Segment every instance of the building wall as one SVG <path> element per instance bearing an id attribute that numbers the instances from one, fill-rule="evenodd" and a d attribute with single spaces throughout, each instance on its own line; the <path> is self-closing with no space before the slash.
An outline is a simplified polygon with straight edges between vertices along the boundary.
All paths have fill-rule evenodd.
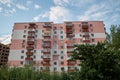
<path id="1" fill-rule="evenodd" d="M 75 67 L 78 68 L 78 67 L 77 63 L 81 63 L 78 61 L 74 62 L 69 60 L 71 57 L 71 52 L 73 49 L 73 45 L 76 44 L 97 44 L 97 42 L 103 42 L 106 40 L 106 36 L 105 32 L 104 25 L 103 21 L 85 21 L 85 27 L 87 24 L 87 29 L 83 29 L 83 22 L 81 21 L 78 21 L 74 22 L 65 22 L 62 24 L 55 24 L 52 22 L 46 22 L 28 23 L 15 23 L 14 25 L 12 37 L 12 41 L 10 49 L 9 61 L 8 63 L 11 67 L 16 66 L 23 67 L 26 63 L 26 61 L 32 61 L 27 58 L 32 59 L 33 62 L 34 60 L 34 66 L 38 69 L 43 70 L 58 71 L 62 71 L 61 68 L 63 69 L 63 67 L 65 71 L 72 71 Z M 27 47 L 33 46 L 35 48 L 31 50 Z M 33 43 L 31 44 L 27 43 L 31 41 L 27 41 L 32 39 Z M 26 52 L 31 52 L 34 53 L 30 55 Z M 32 38 L 28 38 L 28 36 L 35 36 Z M 82 32 L 85 30 L 87 30 L 87 32 Z M 45 37 L 46 34 L 50 36 Z M 69 36 L 69 31 L 71 36 Z M 87 42 L 83 42 L 86 40 L 87 40 Z M 29 32 L 33 31 L 32 32 L 32 33 Z M 48 47 L 43 47 L 46 46 Z M 33 28 L 30 28 L 31 27 Z"/>

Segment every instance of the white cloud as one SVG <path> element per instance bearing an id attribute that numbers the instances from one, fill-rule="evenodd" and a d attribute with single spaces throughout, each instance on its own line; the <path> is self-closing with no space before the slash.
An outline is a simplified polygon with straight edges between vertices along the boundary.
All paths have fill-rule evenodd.
<path id="1" fill-rule="evenodd" d="M 104 7 L 107 5 L 103 4 L 99 4 L 101 5 L 94 5 L 89 8 L 88 9 L 88 10 L 83 13 L 85 14 L 78 17 L 80 21 L 81 19 L 82 21 L 85 20 L 101 20 L 102 19 L 103 21 L 104 16 L 109 12 L 111 11 Z"/>
<path id="2" fill-rule="evenodd" d="M 69 3 L 69 0 L 54 0 L 54 3 L 57 5 L 61 6 L 65 5 Z"/>
<path id="3" fill-rule="evenodd" d="M 11 2 L 11 0 L 0 0 L 0 3 L 5 4 L 10 4 Z"/>
<path id="4" fill-rule="evenodd" d="M 46 13 L 40 14 L 38 15 L 33 18 L 34 21 L 38 21 L 40 18 L 43 19 L 49 16 L 49 12 L 44 12 Z"/>
<path id="5" fill-rule="evenodd" d="M 40 9 L 41 8 L 40 5 L 36 4 L 34 5 L 35 9 Z"/>
<path id="6" fill-rule="evenodd" d="M 33 3 L 32 1 L 27 1 L 27 5 L 29 5 Z"/>
<path id="7" fill-rule="evenodd" d="M 5 14 L 6 16 L 10 16 L 11 14 L 16 13 L 16 10 L 17 9 L 13 8 L 9 10 L 5 10 Z"/>
<path id="8" fill-rule="evenodd" d="M 25 6 L 20 4 L 16 4 L 16 7 L 19 9 L 24 10 L 28 10 L 30 8 L 25 7 Z"/>
<path id="9" fill-rule="evenodd" d="M 11 34 L 7 35 L 4 35 L 0 36 L 0 42 L 4 44 L 8 44 L 11 43 Z"/>
<path id="10" fill-rule="evenodd" d="M 50 8 L 49 17 L 50 21 L 59 22 L 64 21 L 70 19 L 71 16 L 69 10 L 63 7 L 59 6 L 55 6 Z"/>
<path id="11" fill-rule="evenodd" d="M 0 12 L 2 12 L 3 8 L 0 7 Z"/>

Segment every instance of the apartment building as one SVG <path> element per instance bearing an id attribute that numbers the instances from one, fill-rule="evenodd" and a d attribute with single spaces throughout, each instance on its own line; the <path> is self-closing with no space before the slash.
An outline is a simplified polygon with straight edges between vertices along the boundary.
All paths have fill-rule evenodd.
<path id="1" fill-rule="evenodd" d="M 6 65 L 8 60 L 9 50 L 9 45 L 5 45 L 1 43 L 0 44 L 0 66 Z"/>
<path id="2" fill-rule="evenodd" d="M 21 23 L 15 23 L 14 25 L 12 37 L 8 64 L 12 67 L 16 66 L 21 67 L 22 67 L 25 65 L 34 65 L 35 68 L 40 70 L 49 71 L 58 71 L 60 72 L 64 70 L 65 71 L 72 71 L 75 69 L 79 69 L 79 65 L 78 67 L 79 61 L 74 61 L 70 60 L 71 56 L 71 51 L 75 50 L 74 49 L 74 44 L 97 44 L 97 42 L 104 42 L 106 39 L 106 37 L 104 25 L 103 21 L 75 21 L 73 22 L 66 22 L 59 24 L 51 22 L 39 22 Z"/>

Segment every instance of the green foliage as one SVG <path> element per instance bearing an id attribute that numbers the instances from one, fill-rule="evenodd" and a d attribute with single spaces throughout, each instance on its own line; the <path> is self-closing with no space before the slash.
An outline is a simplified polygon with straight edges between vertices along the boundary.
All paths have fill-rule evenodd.
<path id="1" fill-rule="evenodd" d="M 115 25 L 111 25 L 110 32 L 110 34 L 107 34 L 107 39 L 109 47 L 111 47 L 113 49 L 120 49 L 120 24 L 119 26 Z"/>
<path id="2" fill-rule="evenodd" d="M 111 50 L 108 48 L 106 48 L 104 44 L 100 43 L 96 44 L 98 45 L 77 45 L 75 46 L 76 48 L 73 53 L 72 55 L 73 59 L 77 59 L 81 60 L 82 63 L 80 64 L 81 66 L 80 76 L 81 80 L 119 80 L 120 78 L 119 76 L 120 72 L 120 63 L 119 65 L 120 57 L 120 51 L 115 51 Z"/>

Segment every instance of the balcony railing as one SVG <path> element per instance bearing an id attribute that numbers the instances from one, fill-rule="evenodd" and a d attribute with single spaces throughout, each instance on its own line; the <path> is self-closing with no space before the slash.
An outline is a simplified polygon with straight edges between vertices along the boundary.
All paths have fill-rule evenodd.
<path id="1" fill-rule="evenodd" d="M 90 40 L 83 40 L 83 42 L 90 42 Z"/>
<path id="2" fill-rule="evenodd" d="M 33 52 L 26 52 L 26 55 L 28 55 L 32 56 L 33 54 Z"/>
<path id="3" fill-rule="evenodd" d="M 34 49 L 34 47 L 32 46 L 27 46 L 27 49 Z"/>
<path id="4" fill-rule="evenodd" d="M 83 29 L 82 32 L 89 32 L 89 30 L 87 29 Z"/>
<path id="5" fill-rule="evenodd" d="M 33 45 L 35 43 L 32 41 L 28 41 L 27 44 L 29 45 Z"/>
<path id="6" fill-rule="evenodd" d="M 36 38 L 33 36 L 29 36 L 26 38 Z"/>
<path id="7" fill-rule="evenodd" d="M 43 58 L 44 61 L 50 61 L 50 58 Z"/>
<path id="8" fill-rule="evenodd" d="M 35 34 L 35 31 L 28 31 L 28 34 Z"/>
<path id="9" fill-rule="evenodd" d="M 26 57 L 25 60 L 32 60 L 34 59 L 30 57 Z"/>
<path id="10" fill-rule="evenodd" d="M 88 27 L 88 24 L 82 24 L 82 29 L 88 29 L 89 25 Z"/>
<path id="11" fill-rule="evenodd" d="M 74 66 L 75 65 L 75 61 L 68 61 L 67 65 L 70 66 Z"/>

